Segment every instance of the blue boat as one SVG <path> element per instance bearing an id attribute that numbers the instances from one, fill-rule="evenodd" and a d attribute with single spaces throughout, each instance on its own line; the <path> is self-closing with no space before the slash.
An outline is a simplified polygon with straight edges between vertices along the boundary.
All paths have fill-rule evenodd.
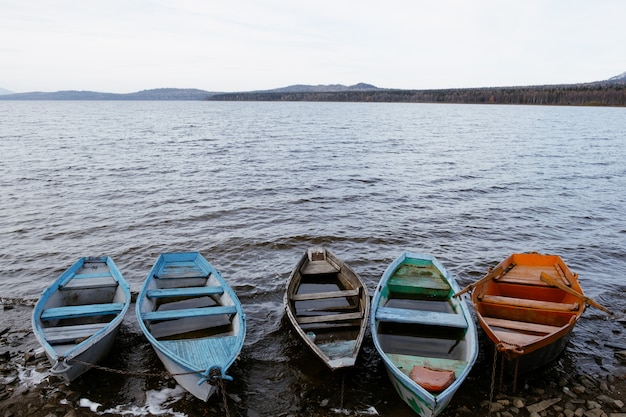
<path id="1" fill-rule="evenodd" d="M 236 295 L 217 270 L 198 252 L 161 254 L 148 275 L 136 302 L 136 311 L 140 327 L 166 369 L 182 387 L 199 399 L 207 401 L 223 381 L 232 379 L 226 373 L 238 356 L 242 348 L 246 329 L 245 316 L 241 304 Z"/>
<path id="2" fill-rule="evenodd" d="M 392 384 L 402 399 L 420 416 L 434 417 L 443 411 L 469 373 L 477 358 L 478 346 L 476 326 L 463 299 L 452 296 L 459 291 L 458 285 L 442 264 L 432 255 L 405 252 L 390 264 L 383 274 L 373 297 L 370 318 L 371 331 L 375 347 L 381 356 Z"/>
<path id="3" fill-rule="evenodd" d="M 72 381 L 103 359 L 109 352 L 113 344 L 131 300 L 130 289 L 111 257 L 83 257 L 58 277 L 49 287 L 44 290 L 33 311 L 32 322 L 35 337 L 42 346 L 52 365 L 51 372 L 62 377 L 68 381 Z"/>

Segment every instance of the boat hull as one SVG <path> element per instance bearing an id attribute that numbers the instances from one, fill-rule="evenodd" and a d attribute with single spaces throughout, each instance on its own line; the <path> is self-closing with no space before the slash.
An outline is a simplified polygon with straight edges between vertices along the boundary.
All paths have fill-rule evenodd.
<path id="1" fill-rule="evenodd" d="M 131 300 L 130 289 L 111 257 L 85 257 L 80 259 L 67 270 L 44 291 L 33 311 L 33 328 L 35 336 L 42 346 L 51 364 L 51 372 L 70 382 L 76 379 L 103 359 L 111 350 Z"/>
<path id="2" fill-rule="evenodd" d="M 476 327 L 464 299 L 452 297 L 458 290 L 457 284 L 444 267 L 431 255 L 405 252 L 390 264 L 381 278 L 372 301 L 372 311 L 370 315 L 371 331 L 375 346 L 384 363 L 391 382 L 400 397 L 419 416 L 436 416 L 443 411 L 468 375 L 477 358 L 478 344 Z M 437 389 L 413 377 L 413 370 L 425 367 L 438 373 L 453 373 L 452 381 Z"/>
<path id="3" fill-rule="evenodd" d="M 298 261 L 287 282 L 284 298 L 285 311 L 291 325 L 308 348 L 332 371 L 354 366 L 367 328 L 370 301 L 366 286 L 354 270 L 329 250 L 325 248 L 309 248 Z"/>
<path id="4" fill-rule="evenodd" d="M 585 309 L 585 303 L 579 298 L 542 280 L 542 276 L 548 276 L 554 280 L 558 280 L 582 296 L 583 294 L 576 275 L 572 273 L 559 256 L 534 253 L 512 254 L 496 266 L 488 275 L 489 279 L 479 281 L 472 289 L 472 301 L 480 326 L 499 352 L 506 358 L 505 369 L 509 374 L 522 374 L 531 372 L 553 361 L 560 355 L 567 343 L 569 335 Z"/>
<path id="5" fill-rule="evenodd" d="M 148 275 L 137 300 L 136 312 L 141 329 L 166 369 L 182 387 L 200 400 L 207 401 L 215 392 L 224 379 L 231 379 L 225 374 L 238 356 L 242 348 L 246 329 L 244 312 L 236 295 L 217 270 L 197 252 L 161 253 Z"/>

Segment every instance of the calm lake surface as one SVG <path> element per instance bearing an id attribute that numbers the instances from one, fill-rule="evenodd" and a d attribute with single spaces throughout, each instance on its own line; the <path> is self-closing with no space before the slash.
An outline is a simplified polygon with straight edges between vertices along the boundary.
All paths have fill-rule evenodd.
<path id="1" fill-rule="evenodd" d="M 413 415 L 391 388 L 370 338 L 366 339 L 358 367 L 347 375 L 331 375 L 299 341 L 284 319 L 282 299 L 287 277 L 304 250 L 311 245 L 325 245 L 358 271 L 372 293 L 386 266 L 404 250 L 436 255 L 464 287 L 511 253 L 534 251 L 560 255 L 579 277 L 586 294 L 623 317 L 626 306 L 626 109 L 606 108 L 341 103 L 199 102 L 0 102 L 0 251 L 1 297 L 24 301 L 36 300 L 43 289 L 80 256 L 111 255 L 136 293 L 160 252 L 200 251 L 237 291 L 247 313 L 248 333 L 240 360 L 230 369 L 235 381 L 228 384 L 230 414 L 246 416 L 299 415 L 333 415 L 333 406 L 353 415 L 372 413 L 371 406 L 381 415 Z M 606 341 L 625 343 L 624 325 L 589 307 L 575 329 L 559 365 L 604 374 L 620 367 Z M 81 383 L 94 386 L 90 399 L 120 412 L 145 404 L 145 391 L 176 387 L 166 379 L 114 375 L 94 370 L 83 377 Z M 119 346 L 105 365 L 119 369 L 158 372 L 163 368 L 139 330 L 132 308 L 125 320 Z M 221 398 L 214 397 L 206 404 L 184 395 L 170 405 L 172 415 L 223 415 Z M 482 353 L 470 383 L 488 389 L 491 373 L 491 353 Z M 456 398 L 449 407 L 462 405 Z"/>

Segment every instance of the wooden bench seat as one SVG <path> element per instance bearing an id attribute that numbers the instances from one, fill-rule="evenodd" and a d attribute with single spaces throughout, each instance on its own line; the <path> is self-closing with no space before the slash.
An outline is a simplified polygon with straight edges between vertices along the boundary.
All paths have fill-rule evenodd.
<path id="1" fill-rule="evenodd" d="M 482 302 L 487 303 L 534 309 L 542 310 L 563 311 L 575 311 L 579 309 L 580 305 L 577 303 L 562 303 L 519 298 L 501 296 L 491 295 L 484 295 L 478 298 Z"/>
<path id="2" fill-rule="evenodd" d="M 110 272 L 106 271 L 105 272 L 84 274 L 72 274 L 59 285 L 59 290 L 88 289 L 110 287 L 114 287 L 118 285 L 118 283 L 111 274 Z"/>
<path id="3" fill-rule="evenodd" d="M 363 318 L 363 312 L 359 311 L 360 312 L 343 313 L 328 315 L 309 316 L 305 316 L 297 317 L 298 324 L 305 324 L 318 323 L 331 322 L 360 319 Z"/>
<path id="4" fill-rule="evenodd" d="M 394 276 L 389 279 L 387 285 L 391 293 L 401 295 L 401 294 L 416 295 L 420 294 L 434 297 L 447 298 L 451 290 L 451 288 L 444 279 L 438 276 L 430 275 L 420 275 L 416 276 Z"/>
<path id="5" fill-rule="evenodd" d="M 208 279 L 211 275 L 210 273 L 206 275 L 183 275 L 185 274 L 171 275 L 165 274 L 159 275 L 155 274 L 153 275 L 155 279 L 160 280 L 181 279 Z"/>
<path id="6" fill-rule="evenodd" d="M 343 290 L 315 293 L 303 294 L 297 294 L 293 295 L 292 300 L 297 301 L 314 300 L 335 298 L 356 296 L 360 295 L 360 289 L 355 289 Z"/>
<path id="7" fill-rule="evenodd" d="M 310 261 L 301 272 L 304 275 L 315 275 L 334 274 L 339 272 L 339 270 L 325 260 L 316 260 L 314 261 Z"/>
<path id="8" fill-rule="evenodd" d="M 462 314 L 436 312 L 420 310 L 407 309 L 388 307 L 379 307 L 376 311 L 376 319 L 380 321 L 389 322 L 435 326 L 441 326 L 459 328 L 463 329 L 468 327 L 466 320 Z"/>
<path id="9" fill-rule="evenodd" d="M 147 291 L 147 298 L 158 298 L 181 297 L 192 297 L 210 295 L 219 295 L 224 293 L 224 290 L 222 286 L 209 286 L 205 287 L 189 287 L 175 288 L 153 289 Z"/>
<path id="10" fill-rule="evenodd" d="M 549 334 L 554 332 L 560 329 L 560 327 L 540 324 L 534 323 L 502 319 L 490 317 L 483 317 L 483 320 L 491 327 L 497 327 L 514 330 L 533 332 L 534 333 Z"/>
<path id="11" fill-rule="evenodd" d="M 75 318 L 119 314 L 124 308 L 124 303 L 108 303 L 106 304 L 94 304 L 74 306 L 52 307 L 44 310 L 41 316 L 41 320 L 70 319 Z"/>
<path id="12" fill-rule="evenodd" d="M 230 314 L 234 314 L 238 311 L 235 306 L 214 306 L 212 307 L 207 307 L 175 310 L 155 311 L 145 312 L 141 314 L 142 319 L 146 321 L 168 320 L 185 318 L 200 317 L 204 317 L 216 315 Z"/>
<path id="13" fill-rule="evenodd" d="M 96 323 L 92 324 L 88 324 L 69 326 L 43 328 L 46 340 L 51 344 L 75 343 L 79 340 L 87 338 L 93 335 L 106 327 L 109 323 Z"/>

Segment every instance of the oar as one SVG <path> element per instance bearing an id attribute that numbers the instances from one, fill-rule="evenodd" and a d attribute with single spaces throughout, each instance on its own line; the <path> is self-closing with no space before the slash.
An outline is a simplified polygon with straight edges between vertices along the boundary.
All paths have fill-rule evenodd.
<path id="1" fill-rule="evenodd" d="M 556 287 L 575 296 L 580 299 L 584 302 L 613 316 L 613 313 L 592 299 L 583 295 L 571 288 L 556 280 L 550 276 L 541 271 L 540 278 L 543 282 Z"/>
<path id="2" fill-rule="evenodd" d="M 452 296 L 457 297 L 471 290 L 476 286 L 486 281 L 490 280 L 494 277 L 500 275 L 503 271 L 502 266 L 497 266 L 494 270 L 490 271 L 480 279 L 473 283 L 468 285 L 458 292 Z"/>

